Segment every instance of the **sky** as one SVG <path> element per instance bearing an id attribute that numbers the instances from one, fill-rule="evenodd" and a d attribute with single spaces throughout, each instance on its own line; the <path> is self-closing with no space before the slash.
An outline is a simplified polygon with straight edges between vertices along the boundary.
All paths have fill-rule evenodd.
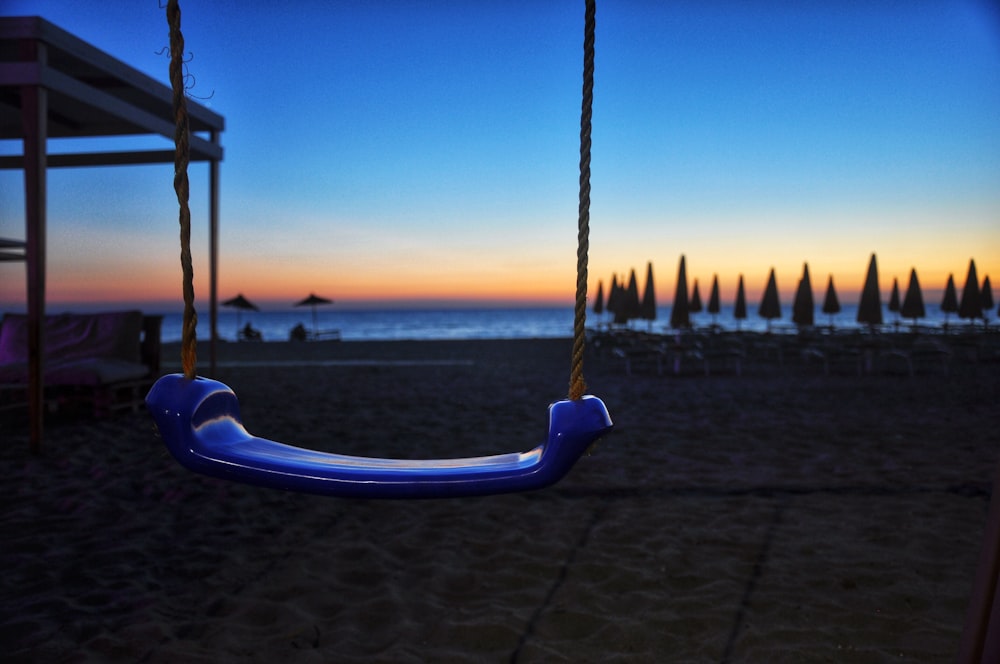
<path id="1" fill-rule="evenodd" d="M 660 303 L 671 302 L 679 257 L 686 256 L 688 284 L 698 278 L 704 296 L 717 273 L 724 300 L 732 300 L 741 273 L 750 299 L 759 298 L 771 267 L 788 301 L 807 262 L 818 299 L 831 274 L 843 301 L 860 289 L 871 253 L 877 254 L 883 297 L 915 267 L 930 302 L 952 273 L 961 289 L 970 261 L 1000 285 L 1000 9 L 985 0 L 781 2 L 610 0 L 598 3 L 591 187 L 590 290 L 634 268 L 641 282 L 652 261 Z M 323 1 L 182 0 L 191 97 L 225 117 L 221 174 L 220 298 L 242 293 L 255 302 L 290 303 L 314 291 L 343 306 L 419 304 L 570 304 L 574 300 L 584 0 L 392 0 Z M 66 303 L 177 302 L 181 299 L 177 211 L 169 165 L 49 169 L 48 294 L 50 310 Z M 105 0 L 98 11 L 78 0 L 5 0 L 0 15 L 39 15 L 166 84 L 167 19 L 157 0 Z M 207 297 L 208 166 L 191 166 L 196 294 Z M 14 170 L 0 172 L 0 237 L 23 238 L 23 177 Z M 50 141 L 50 152 L 131 147 L 170 148 L 169 138 Z M 0 263 L 0 308 L 24 309 L 24 264 Z M 0 154 L 20 154 L 20 143 L 0 140 Z"/>

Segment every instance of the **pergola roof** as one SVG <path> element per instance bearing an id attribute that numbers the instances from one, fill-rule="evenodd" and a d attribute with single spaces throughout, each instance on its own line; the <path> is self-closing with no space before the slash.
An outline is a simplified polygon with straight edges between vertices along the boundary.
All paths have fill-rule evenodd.
<path id="1" fill-rule="evenodd" d="M 20 155 L 0 155 L 0 169 L 21 169 L 24 173 L 25 209 L 25 240 L 0 238 L 0 262 L 25 261 L 27 282 L 30 439 L 33 450 L 41 446 L 43 424 L 45 279 L 46 263 L 46 172 L 49 167 L 166 163 L 174 162 L 175 149 L 75 152 L 49 155 L 48 138 L 90 138 L 130 136 L 158 136 L 173 140 L 174 132 L 172 89 L 39 17 L 0 17 L 0 140 L 21 140 L 22 150 Z M 187 103 L 190 129 L 190 161 L 209 161 L 209 254 L 210 373 L 214 373 L 217 308 L 218 171 L 223 152 L 219 139 L 224 126 L 224 117 L 189 99 Z"/>
<path id="2" fill-rule="evenodd" d="M 0 17 L 0 139 L 23 139 L 22 104 L 22 86 L 42 86 L 48 90 L 48 138 L 154 135 L 173 138 L 172 93 L 168 86 L 131 67 L 40 17 Z M 211 136 L 224 130 L 224 118 L 200 104 L 187 100 L 191 131 L 191 161 L 222 160 L 222 148 Z M 173 161 L 173 150 L 49 155 L 48 166 L 63 166 L 166 162 Z M 43 55 L 34 56 L 24 47 L 31 42 L 45 44 Z M 0 167 L 21 167 L 13 158 L 4 157 Z"/>

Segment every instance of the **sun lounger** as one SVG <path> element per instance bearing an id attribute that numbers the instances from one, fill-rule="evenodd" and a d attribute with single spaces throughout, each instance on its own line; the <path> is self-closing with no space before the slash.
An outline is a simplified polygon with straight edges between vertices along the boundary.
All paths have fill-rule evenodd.
<path id="1" fill-rule="evenodd" d="M 333 340 L 337 341 L 341 340 L 341 331 L 338 329 L 329 329 L 327 330 L 317 330 L 308 332 L 308 339 L 316 341 L 325 340 Z"/>
<path id="2" fill-rule="evenodd" d="M 48 316 L 44 320 L 45 336 L 44 382 L 46 389 L 46 401 L 52 409 L 71 402 L 86 402 L 97 416 L 122 408 L 138 409 L 146 392 L 159 372 L 161 316 L 144 316 L 139 310 L 95 314 L 67 314 Z M 0 324 L 0 404 L 3 409 L 16 409 L 25 406 L 29 378 L 27 317 L 20 314 L 6 314 Z"/>

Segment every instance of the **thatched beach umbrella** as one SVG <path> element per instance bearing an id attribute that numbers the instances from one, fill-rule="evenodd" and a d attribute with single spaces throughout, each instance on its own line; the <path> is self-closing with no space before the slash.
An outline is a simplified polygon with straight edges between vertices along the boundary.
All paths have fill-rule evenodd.
<path id="1" fill-rule="evenodd" d="M 768 333 L 771 329 L 771 320 L 781 318 L 781 311 L 778 292 L 776 284 L 775 269 L 771 268 L 767 284 L 758 310 L 759 316 L 766 319 Z"/>
<path id="2" fill-rule="evenodd" d="M 741 321 L 747 319 L 747 313 L 745 292 L 744 285 L 744 278 L 742 274 L 739 274 L 738 285 L 734 307 L 734 318 L 737 322 L 737 330 L 739 330 L 741 325 Z"/>
<path id="3" fill-rule="evenodd" d="M 883 322 L 879 288 L 876 255 L 872 253 L 865 282 L 861 294 L 856 320 L 860 323 L 866 323 L 871 329 Z"/>
<path id="4" fill-rule="evenodd" d="M 959 318 L 966 318 L 970 319 L 970 324 L 974 323 L 975 319 L 983 317 L 983 309 L 981 299 L 981 295 L 976 268 L 974 260 L 970 259 L 969 268 L 958 312 Z"/>
<path id="5" fill-rule="evenodd" d="M 235 308 L 237 313 L 237 336 L 241 327 L 241 314 L 243 310 L 252 311 L 259 311 L 258 307 L 245 298 L 242 294 L 239 294 L 235 297 L 224 301 L 220 304 L 223 306 Z"/>
<path id="6" fill-rule="evenodd" d="M 833 319 L 834 315 L 840 312 L 841 308 L 834 285 L 832 273 L 828 279 L 828 284 L 822 308 L 823 313 L 828 314 L 830 318 L 830 327 L 833 328 Z"/>
<path id="7" fill-rule="evenodd" d="M 793 322 L 800 327 L 814 325 L 814 309 L 815 309 L 810 277 L 807 263 L 805 263 L 802 278 L 800 279 L 793 304 Z"/>
<path id="8" fill-rule="evenodd" d="M 945 314 L 945 318 L 944 327 L 947 328 L 949 323 L 949 314 L 958 312 L 958 302 L 955 284 L 954 283 L 953 275 L 949 274 L 944 293 L 941 305 L 941 309 Z"/>
<path id="9" fill-rule="evenodd" d="M 909 283 L 900 308 L 900 314 L 902 317 L 912 319 L 914 327 L 918 318 L 923 318 L 926 314 L 921 290 L 915 268 L 911 268 Z"/>
<path id="10" fill-rule="evenodd" d="M 712 324 L 714 328 L 716 325 L 716 318 L 720 311 L 720 297 L 717 273 L 713 278 L 709 301 L 707 306 L 707 310 L 712 316 Z"/>
<path id="11" fill-rule="evenodd" d="M 677 329 L 690 327 L 690 321 L 688 303 L 686 269 L 685 258 L 683 254 L 680 259 L 674 302 L 671 312 L 670 323 L 671 328 Z"/>
<path id="12" fill-rule="evenodd" d="M 652 263 L 648 261 L 646 280 L 640 310 L 640 315 L 642 319 L 649 321 L 650 328 L 653 322 L 657 317 L 656 300 L 653 274 Z"/>
<path id="13" fill-rule="evenodd" d="M 317 305 L 333 304 L 332 300 L 322 297 L 316 295 L 311 293 L 309 296 L 302 300 L 295 303 L 294 306 L 309 306 L 312 311 L 313 330 L 314 334 L 318 333 L 317 315 L 316 308 Z"/>

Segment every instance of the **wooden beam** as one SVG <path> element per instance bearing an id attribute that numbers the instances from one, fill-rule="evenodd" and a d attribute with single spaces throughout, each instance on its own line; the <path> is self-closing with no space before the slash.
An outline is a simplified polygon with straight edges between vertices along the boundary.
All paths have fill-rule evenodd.
<path id="1" fill-rule="evenodd" d="M 174 149 L 166 150 L 145 150 L 50 154 L 47 158 L 49 168 L 105 166 L 168 163 L 172 164 L 174 160 Z M 20 155 L 0 156 L 0 170 L 11 169 L 21 169 L 24 165 L 24 157 Z M 218 161 L 207 154 L 197 154 L 192 151 L 191 161 Z"/>
<path id="2" fill-rule="evenodd" d="M 40 17 L 31 16 L 27 17 L 0 17 L 0 39 L 19 39 L 38 40 L 69 56 L 73 60 L 105 73 L 108 77 L 123 82 L 124 86 L 142 93 L 163 105 L 168 116 L 172 105 L 172 92 L 168 86 L 111 56 L 98 48 Z M 189 103 L 189 112 L 192 122 L 192 131 L 196 132 L 213 130 L 220 131 L 224 129 L 224 118 L 201 104 Z"/>
<path id="3" fill-rule="evenodd" d="M 137 130 L 132 132 L 120 131 L 116 133 L 145 133 L 156 134 L 173 139 L 174 126 L 169 117 L 169 106 L 162 107 L 166 117 L 160 117 L 120 98 L 91 86 L 39 62 L 16 62 L 6 64 L 0 70 L 0 87 L 20 86 L 22 90 L 31 87 L 42 86 L 55 93 L 65 95 L 86 106 L 97 109 L 126 123 Z M 221 159 L 221 147 L 193 133 L 188 138 L 192 153 L 201 153 L 211 158 Z"/>

